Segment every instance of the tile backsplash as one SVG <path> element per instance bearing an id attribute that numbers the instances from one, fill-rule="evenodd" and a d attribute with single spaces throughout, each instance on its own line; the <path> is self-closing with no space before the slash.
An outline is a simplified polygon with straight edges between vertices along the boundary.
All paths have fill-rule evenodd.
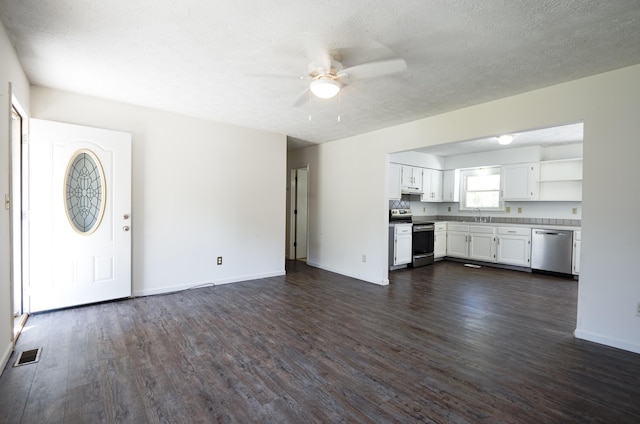
<path id="1" fill-rule="evenodd" d="M 409 209 L 410 205 L 408 200 L 389 200 L 389 209 Z"/>

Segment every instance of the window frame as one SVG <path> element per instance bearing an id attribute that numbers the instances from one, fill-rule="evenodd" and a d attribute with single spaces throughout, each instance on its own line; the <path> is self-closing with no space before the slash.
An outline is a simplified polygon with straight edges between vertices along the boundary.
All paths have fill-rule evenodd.
<path id="1" fill-rule="evenodd" d="M 502 183 L 501 166 L 495 166 L 493 167 L 486 167 L 463 169 L 460 172 L 460 190 L 459 211 L 472 211 L 480 209 L 480 211 L 497 212 L 504 212 L 504 202 L 502 198 Z M 497 190 L 485 190 L 488 191 L 497 191 L 499 200 L 497 207 L 466 207 L 467 193 L 467 177 L 472 176 L 482 176 L 484 175 L 496 175 L 500 176 L 500 183 Z M 473 191 L 474 192 L 479 192 L 483 190 Z"/>

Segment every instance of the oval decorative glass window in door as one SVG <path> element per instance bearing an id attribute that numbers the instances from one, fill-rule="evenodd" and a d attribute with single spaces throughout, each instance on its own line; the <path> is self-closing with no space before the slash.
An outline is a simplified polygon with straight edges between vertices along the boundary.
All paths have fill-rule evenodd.
<path id="1" fill-rule="evenodd" d="M 98 158 L 92 151 L 82 149 L 76 152 L 72 157 L 67 168 L 65 184 L 65 201 L 67 217 L 73 228 L 81 234 L 91 234 L 99 227 L 105 209 L 106 199 L 106 192 L 104 172 Z"/>

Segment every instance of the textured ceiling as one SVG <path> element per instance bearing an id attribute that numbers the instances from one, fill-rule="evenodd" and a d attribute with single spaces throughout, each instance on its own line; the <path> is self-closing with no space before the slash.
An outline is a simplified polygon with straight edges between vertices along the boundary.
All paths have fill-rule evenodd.
<path id="1" fill-rule="evenodd" d="M 640 4 L 639 0 L 525 1 L 483 0 L 434 1 L 242 0 L 152 0 L 0 0 L 0 15 L 30 80 L 34 84 L 238 125 L 286 134 L 293 145 L 324 142 L 362 133 L 598 73 L 640 63 Z M 309 82 L 301 79 L 311 61 L 305 51 L 309 33 L 324 40 L 329 49 L 341 51 L 345 66 L 394 57 L 405 59 L 408 70 L 394 75 L 356 81 L 345 88 L 338 98 L 327 100 L 311 99 L 297 106 Z"/>
<path id="2" fill-rule="evenodd" d="M 492 137 L 441 144 L 425 147 L 420 149 L 416 149 L 416 151 L 444 157 L 466 154 L 492 151 L 535 146 L 545 147 L 562 145 L 579 144 L 583 143 L 583 123 L 576 123 L 553 127 L 514 133 L 510 135 L 514 136 L 512 143 L 506 146 L 499 145 L 496 137 Z"/>

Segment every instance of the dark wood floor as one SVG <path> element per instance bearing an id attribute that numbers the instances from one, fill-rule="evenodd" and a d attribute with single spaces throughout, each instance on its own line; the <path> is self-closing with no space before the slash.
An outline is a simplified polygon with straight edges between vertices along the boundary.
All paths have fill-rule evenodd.
<path id="1" fill-rule="evenodd" d="M 491 268 L 471 269 L 452 262 L 390 273 L 391 285 L 382 287 L 319 270 L 298 262 L 290 265 L 286 276 L 134 299 L 30 316 L 16 351 L 43 346 L 41 362 L 12 369 L 15 354 L 0 379 L 0 423 L 74 423 L 302 422 L 573 423 L 640 423 L 640 355 L 574 339 L 577 283 L 571 280 Z"/>

